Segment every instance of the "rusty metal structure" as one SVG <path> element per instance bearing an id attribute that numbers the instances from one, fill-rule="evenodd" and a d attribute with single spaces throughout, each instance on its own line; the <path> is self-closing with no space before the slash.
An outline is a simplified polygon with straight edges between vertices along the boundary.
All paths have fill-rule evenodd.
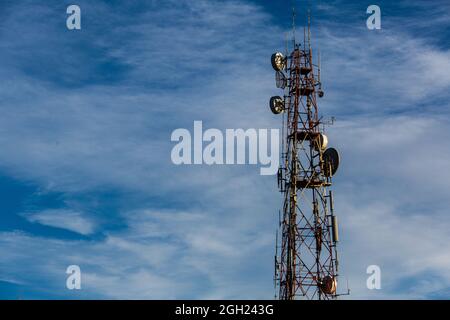
<path id="1" fill-rule="evenodd" d="M 339 165 L 339 155 L 335 149 L 327 148 L 328 138 L 324 133 L 325 125 L 332 123 L 323 121 L 318 112 L 318 99 L 324 96 L 320 76 L 320 56 L 317 65 L 313 60 L 313 51 L 311 45 L 310 17 L 308 13 L 308 26 L 304 30 L 303 43 L 297 43 L 295 36 L 295 10 L 293 16 L 293 34 L 292 49 L 286 45 L 286 53 L 277 52 L 272 55 L 272 66 L 276 73 L 276 86 L 283 90 L 283 96 L 275 96 L 270 99 L 270 108 L 273 113 L 282 115 L 282 137 L 283 141 L 280 166 L 277 176 L 278 186 L 283 196 L 283 206 L 280 214 L 275 257 L 275 273 L 276 297 L 286 300 L 299 299 L 310 299 L 327 300 L 337 298 L 338 260 L 337 250 L 338 236 L 338 227 L 333 205 L 332 178 Z"/>

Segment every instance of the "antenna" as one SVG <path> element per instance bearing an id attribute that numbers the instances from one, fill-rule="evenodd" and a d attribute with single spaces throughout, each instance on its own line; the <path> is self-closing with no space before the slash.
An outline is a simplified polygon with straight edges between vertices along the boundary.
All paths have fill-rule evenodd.
<path id="1" fill-rule="evenodd" d="M 321 58 L 320 49 L 318 49 L 318 89 L 319 87 L 318 94 L 318 95 L 321 99 L 324 95 L 324 91 L 322 90 L 321 73 Z"/>
<path id="2" fill-rule="evenodd" d="M 311 24 L 311 19 L 310 10 L 308 7 L 308 47 L 311 52 L 311 32 L 310 28 Z"/>
<path id="3" fill-rule="evenodd" d="M 288 54 L 289 47 L 288 46 L 288 34 L 286 31 L 285 36 L 285 56 L 289 55 Z"/>
<path id="4" fill-rule="evenodd" d="M 321 62 L 320 49 L 318 49 L 318 76 L 319 88 L 321 88 Z"/>
<path id="5" fill-rule="evenodd" d="M 296 34 L 295 21 L 296 17 L 295 6 L 295 0 L 293 0 L 292 3 L 292 25 L 293 37 L 293 41 L 295 45 L 296 39 Z"/>

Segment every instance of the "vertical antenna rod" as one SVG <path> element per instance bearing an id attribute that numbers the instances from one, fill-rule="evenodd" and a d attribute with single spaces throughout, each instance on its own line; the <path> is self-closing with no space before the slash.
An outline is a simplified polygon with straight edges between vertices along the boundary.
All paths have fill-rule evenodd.
<path id="1" fill-rule="evenodd" d="M 293 40 L 294 44 L 296 40 L 296 36 L 295 32 L 296 34 L 295 21 L 296 17 L 295 6 L 295 1 L 293 0 L 292 3 L 292 26 Z"/>

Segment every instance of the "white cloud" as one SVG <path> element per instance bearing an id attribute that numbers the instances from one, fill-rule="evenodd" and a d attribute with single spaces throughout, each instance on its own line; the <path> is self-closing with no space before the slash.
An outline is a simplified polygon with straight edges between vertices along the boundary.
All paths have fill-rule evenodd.
<path id="1" fill-rule="evenodd" d="M 321 105 L 323 110 L 328 110 L 338 116 L 364 115 L 368 117 L 375 115 L 385 115 L 401 112 L 409 113 L 416 109 L 419 113 L 427 111 L 442 112 L 449 111 L 435 104 L 437 97 L 447 97 L 450 85 L 450 75 L 446 71 L 450 69 L 450 50 L 437 48 L 429 43 L 426 39 L 415 37 L 403 29 L 387 29 L 376 35 L 366 30 L 354 30 L 350 29 L 344 34 L 328 28 L 326 24 L 322 27 L 316 42 L 320 47 L 322 59 L 322 76 L 326 96 Z M 342 92 L 350 93 L 344 95 Z"/>
<path id="2" fill-rule="evenodd" d="M 365 298 L 404 298 L 422 299 L 440 290 L 446 291 L 450 286 L 450 259 L 448 255 L 450 238 L 446 230 L 450 227 L 450 223 L 443 214 L 439 215 L 428 212 L 404 212 L 400 203 L 387 203 L 380 200 L 372 203 L 339 201 L 341 224 L 343 231 L 343 244 L 344 250 L 341 256 L 343 260 L 353 294 L 352 298 L 360 299 Z M 380 266 L 382 274 L 382 287 L 380 291 L 367 289 L 365 282 L 368 276 L 364 273 L 368 266 L 374 264 Z M 425 280 L 431 280 L 438 276 L 441 282 L 432 286 L 419 285 Z"/>
<path id="3" fill-rule="evenodd" d="M 426 298 L 439 291 L 445 292 L 450 286 L 450 257 L 448 257 L 450 237 L 447 231 L 450 227 L 450 222 L 445 210 L 450 204 L 447 194 L 449 186 L 450 152 L 439 144 L 440 138 L 446 140 L 450 134 L 446 120 L 432 117 L 426 118 L 418 118 L 407 116 L 396 116 L 389 119 L 381 118 L 364 119 L 358 118 L 342 122 L 333 128 L 331 136 L 341 151 L 343 161 L 335 180 L 335 206 L 341 222 L 341 258 L 344 270 L 341 274 L 348 276 L 354 298 Z M 366 275 L 364 270 L 371 264 L 379 265 L 382 270 L 382 291 L 368 290 L 365 286 Z M 433 285 L 427 286 L 425 281 L 433 281 Z M 439 281 L 433 279 L 439 276 Z"/>
<path id="4" fill-rule="evenodd" d="M 82 273 L 82 297 L 91 297 L 137 299 L 210 298 L 228 297 L 267 298 L 265 293 L 272 282 L 238 283 L 243 261 L 256 267 L 261 261 L 259 255 L 272 239 L 262 231 L 255 232 L 248 227 L 242 228 L 238 222 L 221 222 L 208 217 L 207 213 L 141 210 L 124 214 L 128 228 L 124 231 L 109 232 L 105 239 L 97 242 L 85 241 L 53 240 L 20 233 L 0 233 L 0 253 L 2 257 L 0 269 L 5 277 L 37 288 L 42 280 L 47 286 L 41 290 L 56 293 L 63 296 L 70 296 L 70 292 L 64 290 L 65 276 L 65 269 L 68 265 L 75 264 L 80 266 Z M 150 233 L 152 222 L 161 230 L 157 233 Z M 252 275 L 246 277 L 251 280 Z"/>
<path id="5" fill-rule="evenodd" d="M 23 214 L 26 219 L 31 222 L 58 228 L 65 229 L 85 235 L 91 234 L 96 230 L 96 225 L 93 220 L 88 218 L 82 213 L 65 209 L 50 209 L 42 211 L 36 212 L 31 212 Z"/>

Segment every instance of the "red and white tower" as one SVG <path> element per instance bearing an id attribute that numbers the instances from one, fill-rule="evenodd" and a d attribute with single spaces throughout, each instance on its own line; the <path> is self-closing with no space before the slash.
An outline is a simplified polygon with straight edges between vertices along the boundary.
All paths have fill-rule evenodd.
<path id="1" fill-rule="evenodd" d="M 320 76 L 320 62 L 314 63 L 311 45 L 310 24 L 308 16 L 308 26 L 304 33 L 303 43 L 297 43 L 294 36 L 292 48 L 284 54 L 278 51 L 272 55 L 271 61 L 276 74 L 277 87 L 284 91 L 283 95 L 270 98 L 270 108 L 273 113 L 282 115 L 283 142 L 280 166 L 277 177 L 279 188 L 283 195 L 283 207 L 281 211 L 279 230 L 281 237 L 277 237 L 277 252 L 275 258 L 275 277 L 279 299 L 333 299 L 337 298 L 338 260 L 337 250 L 338 236 L 338 225 L 333 205 L 332 178 L 339 165 L 339 153 L 333 148 L 327 148 L 328 139 L 324 132 L 325 125 L 319 116 L 318 107 L 318 99 L 324 96 Z"/>

